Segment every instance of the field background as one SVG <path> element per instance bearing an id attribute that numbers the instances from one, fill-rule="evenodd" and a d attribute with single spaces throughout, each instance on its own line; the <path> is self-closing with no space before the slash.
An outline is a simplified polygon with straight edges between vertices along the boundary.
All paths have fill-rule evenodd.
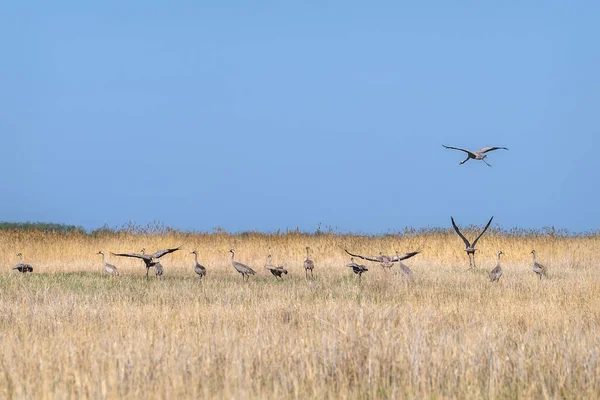
<path id="1" fill-rule="evenodd" d="M 0 398 L 172 398 L 183 397 L 226 398 L 597 398 L 600 393 L 600 282 L 598 275 L 599 234 L 569 237 L 554 232 L 490 231 L 478 242 L 478 269 L 470 272 L 462 240 L 446 229 L 374 237 L 328 233 L 309 235 L 293 232 L 269 235 L 254 233 L 235 235 L 218 232 L 209 234 L 101 232 L 97 234 L 8 231 L 0 231 L 0 324 L 2 333 Z M 415 274 L 414 282 L 404 282 L 396 267 L 390 272 L 371 262 L 360 284 L 348 268 L 344 248 L 363 254 L 405 252 L 420 249 L 423 253 L 405 262 Z M 111 257 L 108 252 L 154 251 L 181 245 L 183 249 L 160 260 L 165 267 L 165 279 L 145 281 L 142 260 Z M 253 267 L 257 272 L 246 285 L 230 264 L 229 248 L 236 248 L 236 259 Z M 268 253 L 273 255 L 274 263 L 286 265 L 291 273 L 280 283 L 263 268 Z M 504 250 L 502 280 L 492 286 L 486 276 L 496 264 L 496 251 Z M 549 279 L 539 281 L 532 271 L 531 249 L 549 269 Z M 302 265 L 307 245 L 316 264 L 314 280 L 306 281 Z M 18 262 L 18 251 L 34 266 L 34 274 L 22 275 L 9 269 Z M 118 266 L 121 277 L 104 275 L 99 250 L 107 252 L 107 261 Z M 193 248 L 209 272 L 202 283 L 193 272 Z M 466 229 L 467 238 L 476 234 Z"/>

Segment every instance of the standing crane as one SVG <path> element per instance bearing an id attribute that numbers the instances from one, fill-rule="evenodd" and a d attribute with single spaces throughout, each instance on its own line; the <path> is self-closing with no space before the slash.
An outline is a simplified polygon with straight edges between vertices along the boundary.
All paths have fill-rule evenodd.
<path id="1" fill-rule="evenodd" d="M 541 280 L 543 276 L 547 278 L 547 269 L 544 265 L 537 263 L 536 258 L 536 251 L 532 250 L 531 254 L 533 255 L 533 272 L 537 274 Z"/>
<path id="2" fill-rule="evenodd" d="M 267 262 L 264 268 L 270 271 L 272 275 L 276 277 L 276 279 L 279 278 L 283 280 L 282 274 L 288 274 L 288 272 L 285 266 L 279 266 L 277 267 L 272 264 L 272 256 L 269 254 L 267 258 Z"/>
<path id="3" fill-rule="evenodd" d="M 12 270 L 16 270 L 22 273 L 33 272 L 33 267 L 29 264 L 24 264 L 22 261 L 22 257 L 23 259 L 22 253 L 18 253 L 17 255 L 19 258 L 19 263 L 12 268 Z"/>
<path id="4" fill-rule="evenodd" d="M 234 260 L 235 254 L 235 250 L 231 248 L 230 252 L 232 253 L 232 257 L 231 259 L 233 267 L 242 275 L 243 279 L 243 281 L 245 281 L 249 280 L 249 275 L 254 275 L 256 274 L 254 270 L 248 266 Z"/>
<path id="5" fill-rule="evenodd" d="M 355 262 L 353 256 L 350 261 L 350 263 L 346 264 L 346 267 L 352 268 L 353 272 L 358 275 L 359 282 L 360 282 L 362 274 L 368 271 L 367 267 L 363 265 L 358 264 Z"/>
<path id="6" fill-rule="evenodd" d="M 501 252 L 503 251 L 498 251 L 497 256 L 497 266 L 491 271 L 489 275 L 491 283 L 492 282 L 498 282 L 501 277 L 503 273 L 500 262 L 500 256 L 505 253 Z"/>
<path id="7" fill-rule="evenodd" d="M 193 250 L 190 254 L 194 254 L 195 256 L 194 271 L 200 278 L 201 280 L 205 275 L 206 277 L 206 268 L 198 262 L 198 254 L 197 250 Z"/>
<path id="8" fill-rule="evenodd" d="M 313 276 L 313 271 L 315 266 L 314 261 L 310 259 L 309 254 L 309 247 L 306 247 L 306 258 L 304 262 L 305 275 L 307 279 L 308 277 L 308 272 L 310 269 L 311 277 L 312 278 Z"/>
<path id="9" fill-rule="evenodd" d="M 105 272 L 109 274 L 117 275 L 118 277 L 119 273 L 117 267 L 113 265 L 106 262 L 105 259 L 105 253 L 102 251 L 98 251 L 100 252 L 96 253 L 102 255 L 102 260 L 104 267 Z"/>

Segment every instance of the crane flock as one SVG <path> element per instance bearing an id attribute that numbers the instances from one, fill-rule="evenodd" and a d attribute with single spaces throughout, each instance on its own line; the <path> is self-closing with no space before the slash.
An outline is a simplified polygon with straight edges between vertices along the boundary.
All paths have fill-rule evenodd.
<path id="1" fill-rule="evenodd" d="M 346 253 L 351 257 L 346 267 L 351 268 L 360 281 L 363 273 L 370 271 L 365 265 L 357 264 L 354 257 L 379 264 L 385 272 L 391 270 L 395 263 L 398 263 L 400 275 L 409 280 L 413 280 L 413 273 L 411 269 L 401 262 L 422 253 L 420 250 L 402 254 L 395 250 L 395 256 L 387 256 L 380 251 L 377 256 L 366 256 L 352 253 L 345 249 Z M 159 259 L 168 254 L 178 251 L 182 247 L 177 247 L 157 251 L 151 254 L 146 254 L 143 247 L 139 253 L 110 253 L 114 256 L 142 259 L 146 268 L 146 278 L 149 279 L 149 269 L 153 269 L 156 277 L 160 279 L 164 273 L 164 268 Z M 492 216 L 478 236 L 471 242 L 463 235 L 451 216 L 451 225 L 466 246 L 465 250 L 469 258 L 469 269 L 476 268 L 475 260 L 476 244 L 488 229 L 494 217 Z M 462 165 L 471 159 L 485 162 L 487 166 L 492 167 L 486 160 L 488 153 L 497 150 L 509 150 L 505 147 L 485 147 L 473 152 L 463 148 L 441 145 L 447 149 L 465 152 L 468 157 L 458 164 Z M 235 270 L 242 275 L 243 282 L 247 282 L 251 275 L 256 275 L 255 271 L 249 266 L 235 260 L 235 250 L 231 248 L 231 263 Z M 272 257 L 269 253 L 265 267 L 276 279 L 283 280 L 283 275 L 288 275 L 288 270 L 284 265 L 276 266 L 272 265 Z M 310 279 L 314 279 L 315 262 L 310 258 L 310 248 L 306 247 L 306 258 L 303 264 L 306 279 Z M 502 276 L 503 272 L 500 261 L 500 256 L 505 254 L 501 251 L 497 251 L 497 266 L 489 274 L 490 282 L 498 282 Z M 193 270 L 201 280 L 207 275 L 207 268 L 198 262 L 198 251 L 194 250 L 190 253 L 195 255 Z M 533 263 L 533 272 L 538 275 L 540 279 L 547 276 L 547 268 L 536 261 L 536 251 L 532 249 Z M 105 261 L 105 254 L 102 250 L 97 253 L 101 255 L 105 273 L 119 277 L 119 272 L 117 267 Z M 29 264 L 23 263 L 23 254 L 18 253 L 19 261 L 12 269 L 24 273 L 33 273 L 33 267 Z"/>

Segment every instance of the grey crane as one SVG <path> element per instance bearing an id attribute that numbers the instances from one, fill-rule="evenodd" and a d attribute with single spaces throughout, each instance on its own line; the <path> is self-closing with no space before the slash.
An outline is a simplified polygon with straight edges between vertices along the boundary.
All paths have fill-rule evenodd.
<path id="1" fill-rule="evenodd" d="M 33 272 L 33 267 L 29 264 L 24 264 L 22 261 L 22 257 L 23 259 L 22 253 L 18 253 L 17 255 L 19 258 L 19 263 L 12 268 L 12 270 L 16 270 L 22 273 Z"/>
<path id="2" fill-rule="evenodd" d="M 160 262 L 157 262 L 152 265 L 155 275 L 158 279 L 162 279 L 164 272 L 164 268 Z"/>
<path id="3" fill-rule="evenodd" d="M 160 258 L 167 254 L 174 252 L 180 249 L 180 247 L 157 251 L 152 254 L 145 254 L 145 249 L 141 249 L 141 254 L 133 253 L 111 253 L 112 255 L 117 256 L 139 258 L 143 260 L 145 264 L 146 268 L 146 278 L 148 278 L 149 269 L 153 268 L 156 276 L 161 277 L 164 271 L 163 267 L 158 260 Z"/>
<path id="4" fill-rule="evenodd" d="M 470 159 L 479 160 L 483 161 L 487 165 L 491 168 L 491 164 L 487 163 L 485 159 L 487 157 L 487 153 L 492 151 L 501 149 L 508 150 L 508 148 L 504 147 L 485 147 L 476 151 L 471 151 L 466 149 L 448 146 L 442 144 L 443 147 L 447 149 L 452 149 L 462 151 L 467 154 L 467 158 L 459 163 L 461 165 Z"/>
<path id="5" fill-rule="evenodd" d="M 413 274 L 411 269 L 404 264 L 403 264 L 401 260 L 401 256 L 396 249 L 396 258 L 398 258 L 399 269 L 402 275 L 407 278 L 412 280 L 413 278 Z"/>
<path id="6" fill-rule="evenodd" d="M 308 277 L 308 272 L 310 269 L 311 277 L 313 277 L 313 271 L 315 266 L 314 261 L 310 259 L 309 254 L 309 247 L 306 247 L 306 258 L 304 262 L 305 275 L 307 279 Z"/>
<path id="7" fill-rule="evenodd" d="M 543 276 L 547 278 L 547 269 L 544 265 L 537 263 L 536 258 L 536 251 L 532 250 L 531 254 L 533 255 L 533 272 L 537 274 L 541 280 Z"/>
<path id="8" fill-rule="evenodd" d="M 501 277 L 503 273 L 502 268 L 500 262 L 500 256 L 505 253 L 501 252 L 503 251 L 498 251 L 497 256 L 497 264 L 495 268 L 491 271 L 489 275 L 491 283 L 492 282 L 498 282 Z"/>
<path id="9" fill-rule="evenodd" d="M 254 275 L 256 274 L 254 270 L 248 266 L 234 260 L 235 254 L 235 250 L 231 248 L 230 252 L 232 253 L 232 259 L 231 257 L 233 267 L 242 275 L 244 281 L 246 281 L 249 279 L 249 275 Z"/>
<path id="10" fill-rule="evenodd" d="M 353 272 L 358 275 L 359 281 L 361 280 L 361 277 L 363 273 L 368 271 L 368 269 L 366 266 L 358 264 L 355 262 L 353 257 L 351 257 L 350 263 L 346 264 L 346 267 L 352 268 Z"/>
<path id="11" fill-rule="evenodd" d="M 264 268 L 270 271 L 272 275 L 283 280 L 282 274 L 288 274 L 288 272 L 285 266 L 281 266 L 275 267 L 272 263 L 272 256 L 269 254 L 267 258 L 267 262 Z"/>
<path id="12" fill-rule="evenodd" d="M 194 272 L 202 279 L 205 275 L 206 277 L 206 268 L 198 262 L 198 254 L 197 250 L 193 250 L 190 254 L 194 254 L 195 255 Z"/>
<path id="13" fill-rule="evenodd" d="M 492 216 L 482 231 L 471 244 L 460 231 L 455 222 L 452 216 L 451 221 L 454 229 L 461 238 L 465 244 L 466 248 L 466 252 L 469 258 L 469 269 L 476 268 L 475 261 L 475 253 L 476 251 L 475 246 L 478 241 L 486 231 L 489 227 L 494 217 Z M 470 260 L 472 255 L 472 261 Z"/>
<path id="14" fill-rule="evenodd" d="M 119 273 L 117 267 L 111 264 L 110 264 L 105 261 L 105 254 L 102 250 L 97 253 L 98 254 L 102 255 L 102 260 L 104 267 L 105 272 L 109 274 L 117 275 L 118 277 Z"/>
<path id="15" fill-rule="evenodd" d="M 417 251 L 404 254 L 398 254 L 394 257 L 385 256 L 380 252 L 379 256 L 363 256 L 358 254 L 354 254 L 345 249 L 345 252 L 351 256 L 360 258 L 366 260 L 379 263 L 384 268 L 391 268 L 395 262 L 399 262 L 412 257 L 420 253 L 420 251 Z"/>

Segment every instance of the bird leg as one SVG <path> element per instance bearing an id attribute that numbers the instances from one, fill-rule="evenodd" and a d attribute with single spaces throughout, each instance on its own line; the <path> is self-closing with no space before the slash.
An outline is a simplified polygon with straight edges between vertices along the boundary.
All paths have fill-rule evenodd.
<path id="1" fill-rule="evenodd" d="M 146 275 L 146 279 L 149 279 L 149 267 L 146 267 L 147 272 Z"/>
<path id="2" fill-rule="evenodd" d="M 313 271 L 311 268 L 311 278 L 314 278 Z"/>
<path id="3" fill-rule="evenodd" d="M 490 165 L 487 161 L 484 160 L 486 159 L 482 159 L 483 162 L 490 167 L 491 167 L 491 163 Z"/>

